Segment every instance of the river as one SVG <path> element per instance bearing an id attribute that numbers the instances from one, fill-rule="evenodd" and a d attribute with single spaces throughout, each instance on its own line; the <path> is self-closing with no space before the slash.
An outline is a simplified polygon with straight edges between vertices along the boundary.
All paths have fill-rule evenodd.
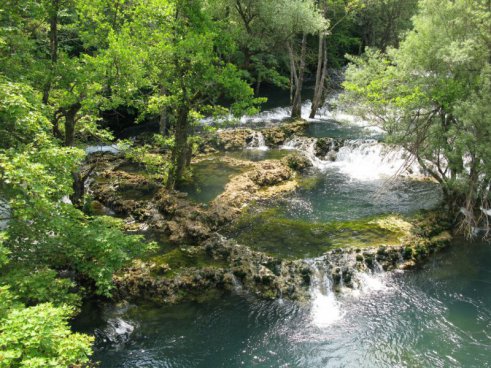
<path id="1" fill-rule="evenodd" d="M 284 301 L 265 301 L 239 293 L 204 302 L 162 307 L 127 307 L 123 308 L 87 306 L 75 325 L 78 330 L 94 333 L 97 337 L 95 359 L 101 362 L 101 368 L 147 367 L 352 367 L 491 367 L 491 270 L 488 263 L 491 258 L 491 245 L 457 241 L 450 249 L 435 256 L 419 270 L 379 275 L 368 281 L 365 289 L 337 296 L 332 310 L 315 311 L 311 308 Z"/>
<path id="2" fill-rule="evenodd" d="M 491 367 L 491 244 L 461 240 L 455 241 L 449 249 L 433 256 L 417 270 L 386 273 L 382 271 L 358 275 L 362 285 L 354 290 L 349 289 L 334 294 L 321 269 L 313 278 L 310 303 L 301 304 L 283 300 L 269 301 L 259 299 L 242 290 L 239 284 L 233 294 L 219 294 L 210 300 L 169 306 L 151 306 L 86 304 L 81 315 L 72 323 L 75 330 L 96 335 L 94 360 L 100 361 L 102 368 L 149 367 L 183 368 L 202 367 L 309 367 Z M 310 156 L 315 169 L 307 178 L 312 183 L 285 199 L 272 203 L 276 219 L 287 218 L 281 223 L 322 223 L 332 221 L 345 221 L 390 213 L 410 214 L 422 209 L 436 206 L 441 196 L 435 183 L 416 179 L 417 168 L 405 168 L 405 175 L 400 176 L 405 153 L 400 151 L 386 151 L 380 131 L 345 114 L 321 111 L 321 116 L 310 126 L 306 137 L 296 138 L 284 144 L 283 150 L 299 149 Z M 202 188 L 189 188 L 191 198 L 206 203 L 220 193 L 231 174 L 213 162 L 205 162 L 202 166 Z M 306 239 L 293 237 L 292 228 L 284 228 L 285 234 L 276 245 L 271 234 L 264 245 L 256 240 L 249 246 L 280 254 L 280 249 L 294 249 L 287 256 L 295 255 L 300 245 L 308 245 Z M 314 140 L 327 136 L 342 138 L 343 142 L 335 160 L 321 160 L 312 154 Z M 257 138 L 259 150 L 247 150 L 239 154 L 245 159 L 257 160 L 284 155 L 284 151 L 263 150 L 264 140 Z M 252 119 L 276 121 L 288 115 L 287 109 L 279 108 Z M 241 241 L 250 238 L 245 232 L 238 232 L 233 236 Z M 256 234 L 260 225 L 246 227 Z M 301 250 L 302 259 L 311 253 Z M 385 180 L 399 174 L 398 180 Z"/>

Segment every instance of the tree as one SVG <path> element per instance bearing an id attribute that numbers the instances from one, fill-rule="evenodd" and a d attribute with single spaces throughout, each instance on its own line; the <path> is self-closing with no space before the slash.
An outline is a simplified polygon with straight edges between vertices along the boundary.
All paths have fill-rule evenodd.
<path id="1" fill-rule="evenodd" d="M 270 10 L 269 14 L 277 14 L 272 21 L 273 32 L 284 42 L 288 51 L 290 67 L 290 75 L 291 97 L 292 108 L 291 117 L 296 118 L 301 117 L 302 91 L 305 73 L 306 64 L 307 42 L 307 35 L 325 31 L 328 24 L 313 1 L 301 0 L 287 0 L 283 1 L 275 2 L 271 6 L 275 7 L 275 10 Z M 301 35 L 300 47 L 296 46 L 297 35 Z"/>
<path id="2" fill-rule="evenodd" d="M 324 17 L 331 20 L 328 29 L 322 30 L 317 34 L 319 39 L 318 46 L 317 65 L 314 92 L 309 118 L 315 118 L 317 111 L 322 105 L 325 97 L 325 92 L 327 79 L 328 63 L 328 37 L 336 31 L 339 26 L 348 21 L 351 20 L 356 11 L 360 9 L 362 5 L 359 0 L 324 0 L 319 2 L 323 12 Z"/>
<path id="3" fill-rule="evenodd" d="M 66 306 L 56 307 L 49 303 L 41 304 L 31 307 L 26 307 L 15 300 L 15 296 L 5 287 L 0 287 L 0 366 L 12 368 L 21 367 L 39 368 L 47 366 L 61 368 L 72 366 L 79 366 L 88 362 L 92 352 L 91 345 L 94 339 L 86 335 L 71 332 L 67 322 L 73 314 L 73 309 Z"/>
<path id="4" fill-rule="evenodd" d="M 399 49 L 388 49 L 387 54 L 369 50 L 363 58 L 352 58 L 352 63 L 347 71 L 345 84 L 348 100 L 357 103 L 360 110 L 365 110 L 365 114 L 378 120 L 387 131 L 391 142 L 401 144 L 413 154 L 424 169 L 441 185 L 446 203 L 452 212 L 461 214 L 463 228 L 469 235 L 472 229 L 487 221 L 487 215 L 478 208 L 488 209 L 490 204 L 491 156 L 489 141 L 491 134 L 491 112 L 489 107 L 491 71 L 491 37 L 489 31 L 491 24 L 491 13 L 489 1 L 474 1 L 458 0 L 451 2 L 440 0 L 420 0 L 418 14 L 413 18 L 414 28 L 401 42 Z"/>
<path id="5" fill-rule="evenodd" d="M 390 47 L 398 47 L 400 39 L 404 32 L 410 29 L 412 25 L 411 18 L 416 13 L 418 0 L 364 0 L 364 6 L 357 18 L 361 32 L 361 47 L 375 47 L 383 51 Z"/>

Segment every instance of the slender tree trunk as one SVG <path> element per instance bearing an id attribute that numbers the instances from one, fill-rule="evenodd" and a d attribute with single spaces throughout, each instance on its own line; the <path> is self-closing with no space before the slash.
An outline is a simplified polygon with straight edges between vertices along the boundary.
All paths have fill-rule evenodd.
<path id="1" fill-rule="evenodd" d="M 172 154 L 171 161 L 172 165 L 167 182 L 167 189 L 173 189 L 177 183 L 181 180 L 187 162 L 187 158 L 189 154 L 188 139 L 189 121 L 188 123 L 189 110 L 187 106 L 181 105 L 178 110 L 178 111 L 175 129 L 175 145 Z"/>
<path id="2" fill-rule="evenodd" d="M 81 107 L 81 103 L 75 103 L 68 108 L 65 112 L 64 117 L 65 115 L 65 143 L 64 141 L 65 146 L 73 146 L 75 133 L 76 115 Z"/>
<path id="3" fill-rule="evenodd" d="M 73 192 L 70 196 L 70 200 L 75 207 L 82 209 L 84 204 L 85 188 L 85 184 L 88 178 L 95 168 L 97 166 L 94 164 L 84 173 L 79 170 L 72 172 L 73 184 Z"/>
<path id="4" fill-rule="evenodd" d="M 260 92 L 261 83 L 262 81 L 261 75 L 262 74 L 258 73 L 256 83 L 255 92 L 255 96 L 258 97 Z"/>
<path id="5" fill-rule="evenodd" d="M 316 81 L 312 103 L 311 111 L 309 117 L 314 119 L 318 109 L 322 106 L 325 92 L 325 87 L 327 75 L 327 67 L 328 63 L 327 56 L 327 39 L 325 35 L 321 35 L 319 39 L 319 46 L 318 63 L 316 77 Z"/>
<path id="6" fill-rule="evenodd" d="M 58 56 L 58 18 L 59 4 L 59 0 L 52 0 L 52 7 L 50 11 L 50 30 L 49 34 L 50 42 L 50 51 L 51 69 L 49 73 L 48 79 L 43 89 L 42 103 L 47 104 L 49 100 L 49 96 L 51 88 L 51 81 L 53 77 L 55 66 L 57 62 Z"/>
<path id="7" fill-rule="evenodd" d="M 161 107 L 160 113 L 159 124 L 159 131 L 162 136 L 166 136 L 168 131 L 168 108 L 164 106 L 165 107 Z M 166 96 L 166 92 L 164 87 L 161 87 L 160 92 L 161 97 L 162 96 Z"/>
<path id="8" fill-rule="evenodd" d="M 300 58 L 298 72 L 295 74 L 299 74 L 294 78 L 295 84 L 292 106 L 291 118 L 301 118 L 302 98 L 302 91 L 304 78 L 305 66 L 306 51 L 307 45 L 307 35 L 304 33 L 302 37 Z"/>

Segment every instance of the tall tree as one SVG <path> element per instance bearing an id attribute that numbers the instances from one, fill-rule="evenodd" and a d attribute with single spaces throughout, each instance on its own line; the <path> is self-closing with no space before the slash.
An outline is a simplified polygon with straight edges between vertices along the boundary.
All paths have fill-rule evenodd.
<path id="1" fill-rule="evenodd" d="M 399 49 L 389 49 L 387 54 L 369 50 L 364 58 L 353 58 L 353 64 L 347 69 L 345 86 L 349 100 L 356 103 L 367 114 L 377 119 L 387 131 L 391 141 L 403 145 L 415 156 L 423 168 L 440 183 L 448 206 L 453 213 L 461 213 L 463 228 L 469 233 L 483 221 L 487 223 L 487 210 L 490 206 L 491 160 L 489 141 L 491 134 L 491 112 L 489 102 L 491 94 L 491 34 L 491 8 L 488 0 L 465 1 L 421 0 L 418 14 L 413 18 L 414 28 L 401 42 Z"/>

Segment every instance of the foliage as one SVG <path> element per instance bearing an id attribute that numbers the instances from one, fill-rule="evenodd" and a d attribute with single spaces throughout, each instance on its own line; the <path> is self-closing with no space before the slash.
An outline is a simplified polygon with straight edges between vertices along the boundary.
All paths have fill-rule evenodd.
<path id="1" fill-rule="evenodd" d="M 89 357 L 92 353 L 91 346 L 93 338 L 86 335 L 71 332 L 68 324 L 68 320 L 72 314 L 72 309 L 66 306 L 56 307 L 49 303 L 41 304 L 32 307 L 24 308 L 19 304 L 15 304 L 12 294 L 5 288 L 0 288 L 0 367 L 10 368 L 21 367 L 38 368 L 45 367 L 57 367 L 62 368 L 72 366 L 78 366 L 89 361 Z"/>
<path id="2" fill-rule="evenodd" d="M 413 18 L 414 30 L 406 35 L 398 49 L 389 49 L 386 55 L 369 49 L 364 57 L 354 57 L 347 71 L 345 86 L 349 100 L 356 103 L 366 114 L 377 119 L 389 133 L 390 140 L 403 145 L 416 156 L 422 166 L 441 184 L 447 203 L 454 212 L 461 209 L 465 230 L 470 232 L 473 227 L 478 227 L 483 216 L 478 207 L 488 208 L 491 171 L 491 159 L 489 147 L 489 139 L 491 132 L 491 117 L 489 104 L 490 88 L 490 39 L 491 13 L 486 1 L 469 2 L 464 0 L 450 2 L 439 0 L 421 0 L 419 13 Z"/>

